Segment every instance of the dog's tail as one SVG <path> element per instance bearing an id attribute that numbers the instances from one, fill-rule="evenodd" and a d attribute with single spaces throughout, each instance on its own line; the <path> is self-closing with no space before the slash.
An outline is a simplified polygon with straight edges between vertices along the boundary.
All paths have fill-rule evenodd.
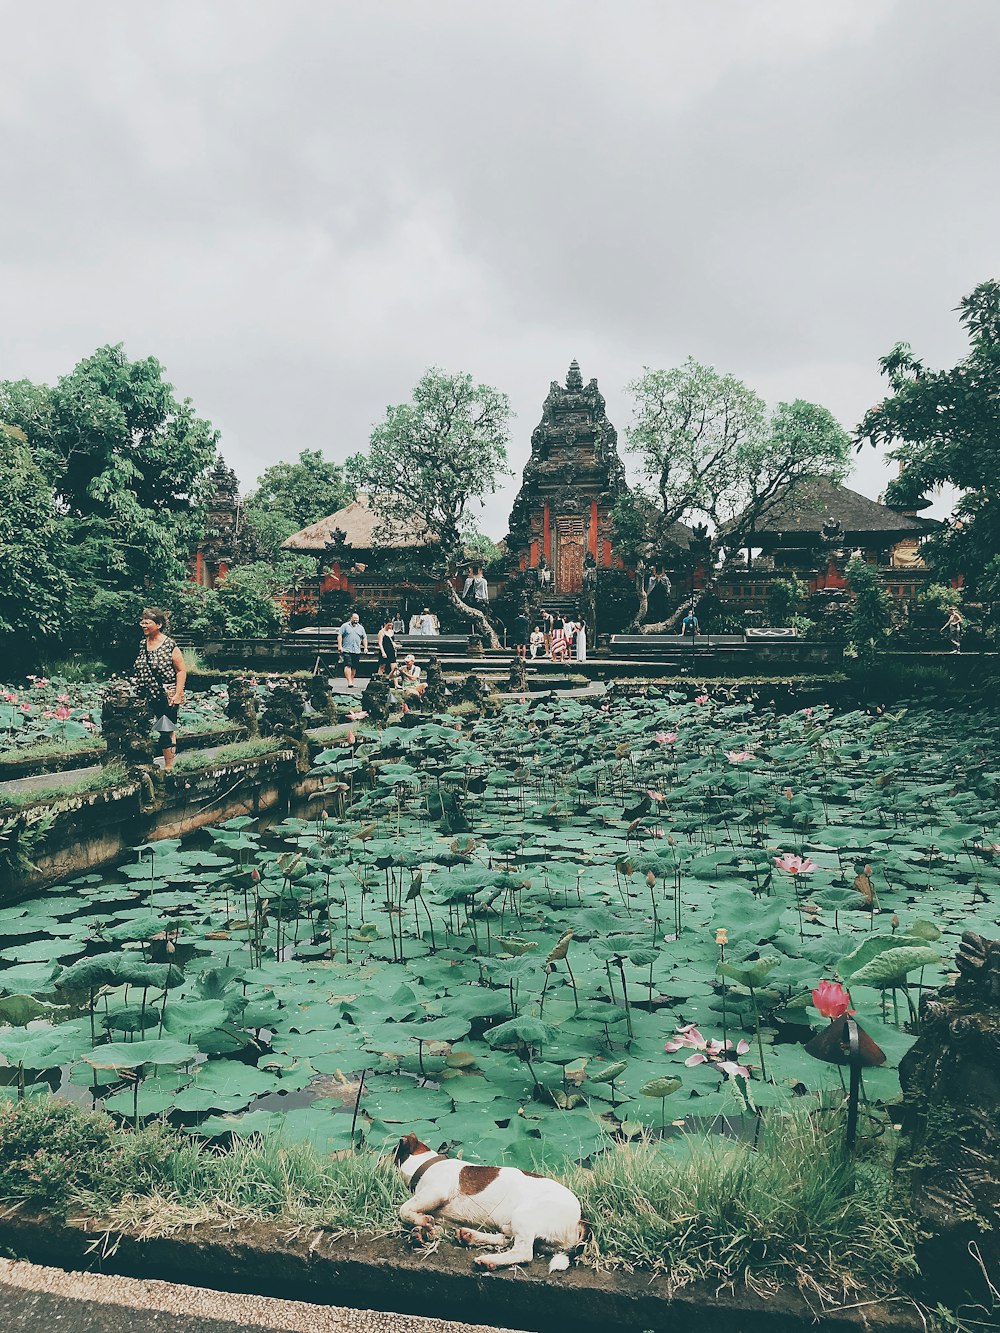
<path id="1" fill-rule="evenodd" d="M 567 1270 L 570 1266 L 570 1259 L 567 1252 L 559 1252 L 552 1257 L 548 1269 L 549 1273 Z M 585 1221 L 580 1221 L 578 1225 L 578 1238 L 572 1248 L 577 1249 L 583 1246 L 592 1235 L 592 1228 Z"/>

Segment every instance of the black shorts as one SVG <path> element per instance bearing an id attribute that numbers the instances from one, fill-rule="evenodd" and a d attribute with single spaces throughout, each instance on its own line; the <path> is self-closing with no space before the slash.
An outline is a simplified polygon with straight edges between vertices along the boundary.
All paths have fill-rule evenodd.
<path id="1" fill-rule="evenodd" d="M 342 653 L 344 666 L 356 672 L 359 666 L 361 656 L 361 652 L 351 652 L 343 651 Z"/>

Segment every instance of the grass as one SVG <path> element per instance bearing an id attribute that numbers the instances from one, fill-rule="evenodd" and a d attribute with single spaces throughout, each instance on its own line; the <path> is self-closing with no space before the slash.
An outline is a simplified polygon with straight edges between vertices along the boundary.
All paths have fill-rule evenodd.
<path id="1" fill-rule="evenodd" d="M 23 747 L 0 750 L 0 770 L 4 764 L 21 764 L 26 761 L 42 760 L 83 753 L 100 753 L 106 748 L 99 733 L 74 740 L 57 740 L 45 738 Z"/>
<path id="2" fill-rule="evenodd" d="M 36 786 L 19 791 L 9 791 L 0 798 L 0 812 L 21 810 L 38 804 L 59 804 L 80 796 L 119 786 L 128 779 L 123 767 L 117 764 L 109 764 L 97 772 L 85 775 L 70 782 L 45 786 Z"/>
<path id="3" fill-rule="evenodd" d="M 757 1145 L 711 1137 L 617 1145 L 595 1159 L 593 1168 L 571 1167 L 563 1178 L 578 1194 L 593 1232 L 581 1258 L 591 1268 L 639 1270 L 664 1274 L 676 1288 L 700 1280 L 717 1285 L 743 1283 L 764 1291 L 789 1283 L 827 1299 L 889 1291 L 916 1268 L 904 1202 L 894 1197 L 888 1144 L 856 1163 L 843 1154 L 841 1118 L 816 1119 L 803 1115 L 776 1117 Z M 43 1207 L 62 1214 L 83 1210 L 112 1227 L 149 1238 L 200 1224 L 230 1227 L 267 1222 L 286 1231 L 299 1228 L 382 1235 L 403 1232 L 397 1210 L 407 1193 L 395 1169 L 371 1150 L 326 1156 L 309 1146 L 258 1138 L 236 1139 L 226 1152 L 194 1141 L 184 1132 L 159 1124 L 135 1132 L 118 1128 L 108 1115 L 87 1113 L 72 1105 L 44 1096 L 0 1105 L 0 1199 Z"/>
<path id="4" fill-rule="evenodd" d="M 289 743 L 276 738 L 268 738 L 238 742 L 220 747 L 212 753 L 196 750 L 179 755 L 174 766 L 174 772 L 189 772 L 222 766 L 260 757 L 289 747 Z"/>

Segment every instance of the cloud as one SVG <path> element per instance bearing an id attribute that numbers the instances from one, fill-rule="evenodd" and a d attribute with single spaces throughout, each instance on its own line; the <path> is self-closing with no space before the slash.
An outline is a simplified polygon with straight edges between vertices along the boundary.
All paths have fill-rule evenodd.
<path id="1" fill-rule="evenodd" d="M 0 129 L 6 205 L 0 216 L 0 375 L 51 380 L 103 342 L 124 341 L 131 356 L 157 354 L 178 389 L 223 431 L 223 449 L 247 486 L 268 463 L 319 446 L 338 459 L 361 448 L 388 403 L 403 400 L 428 364 L 467 370 L 509 392 L 517 412 L 511 462 L 520 470 L 551 378 L 562 378 L 573 355 L 599 381 L 621 435 L 629 417 L 624 387 L 646 365 L 673 365 L 689 354 L 742 376 L 772 402 L 803 396 L 826 403 L 850 427 L 880 392 L 876 357 L 906 337 L 933 363 L 949 364 L 964 348 L 953 309 L 960 295 L 997 270 L 999 177 L 989 169 L 1000 124 L 992 70 L 1000 12 L 989 0 L 843 0 L 836 5 L 760 0 L 751 5 L 549 0 L 488 7 L 452 0 L 266 4 L 233 0 L 85 7 L 56 1 L 41 16 L 28 5 L 9 9 L 0 61 Z M 487 530 L 501 536 L 517 479 L 487 506 Z M 886 472 L 872 453 L 860 456 L 860 489 L 880 490 Z"/>

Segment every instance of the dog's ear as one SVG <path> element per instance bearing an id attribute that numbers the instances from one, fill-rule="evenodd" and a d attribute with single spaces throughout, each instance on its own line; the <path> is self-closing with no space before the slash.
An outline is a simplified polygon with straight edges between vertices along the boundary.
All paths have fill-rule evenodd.
<path id="1" fill-rule="evenodd" d="M 399 1166 L 409 1158 L 416 1150 L 418 1146 L 418 1142 L 413 1132 L 401 1137 L 395 1153 L 396 1162 Z"/>

